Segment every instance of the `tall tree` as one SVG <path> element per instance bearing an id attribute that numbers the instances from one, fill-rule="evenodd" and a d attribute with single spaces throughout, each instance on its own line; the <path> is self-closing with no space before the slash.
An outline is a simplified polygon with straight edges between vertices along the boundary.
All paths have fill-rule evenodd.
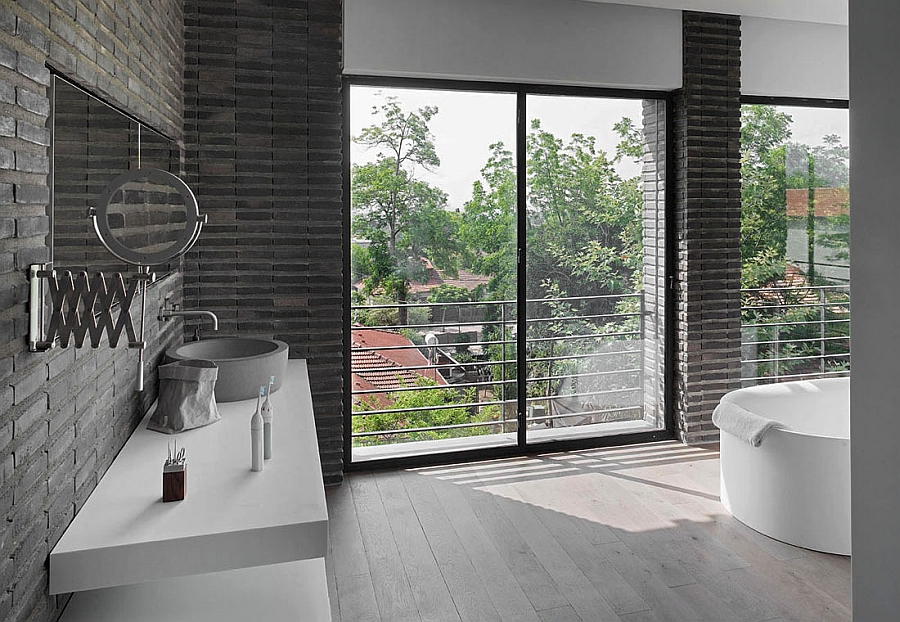
<path id="1" fill-rule="evenodd" d="M 370 251 L 381 252 L 379 244 L 385 244 L 389 265 L 379 264 L 380 269 L 368 273 L 367 287 L 371 290 L 381 286 L 399 302 L 404 302 L 411 282 L 415 280 L 427 280 L 427 272 L 422 257 L 426 257 L 437 267 L 454 273 L 457 269 L 458 246 L 456 242 L 460 216 L 447 210 L 447 193 L 415 176 L 419 168 L 435 171 L 440 165 L 429 123 L 438 112 L 438 107 L 426 106 L 414 111 L 404 111 L 395 97 L 387 97 L 382 105 L 373 107 L 373 115 L 379 119 L 353 139 L 356 143 L 376 152 L 374 161 L 351 166 L 351 199 L 354 235 L 369 239 L 372 244 Z"/>
<path id="2" fill-rule="evenodd" d="M 787 216 L 785 204 L 787 142 L 791 135 L 790 125 L 792 121 L 790 115 L 777 111 L 774 106 L 750 105 L 742 107 L 741 150 L 741 172 L 742 176 L 741 197 L 741 235 L 742 287 L 753 288 L 772 283 L 784 275 L 787 240 Z"/>
<path id="3" fill-rule="evenodd" d="M 460 237 L 464 250 L 467 264 L 475 273 L 491 277 L 487 287 L 494 299 L 512 299 L 516 295 L 516 177 L 512 154 L 501 141 L 491 145 L 487 162 L 481 170 L 483 180 L 478 180 L 473 183 L 471 199 L 465 203 L 460 228 Z"/>

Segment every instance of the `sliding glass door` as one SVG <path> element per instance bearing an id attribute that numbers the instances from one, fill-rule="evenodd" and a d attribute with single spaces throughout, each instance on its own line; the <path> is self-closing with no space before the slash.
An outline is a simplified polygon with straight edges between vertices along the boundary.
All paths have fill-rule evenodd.
<path id="1" fill-rule="evenodd" d="M 497 85 L 434 85 L 420 81 L 399 81 L 390 87 L 367 80 L 349 86 L 349 340 L 348 443 L 352 462 L 474 450 L 507 452 L 531 443 L 662 431 L 665 427 L 665 100 L 623 96 L 538 94 L 532 88 Z"/>
<path id="2" fill-rule="evenodd" d="M 528 123 L 526 145 L 526 323 L 525 344 L 527 355 L 526 406 L 528 442 L 555 439 L 652 431 L 660 428 L 658 396 L 652 390 L 657 383 L 645 383 L 645 375 L 663 371 L 645 363 L 648 348 L 657 349 L 643 323 L 648 311 L 644 298 L 645 268 L 656 269 L 658 261 L 644 255 L 645 218 L 655 219 L 645 226 L 655 226 L 656 204 L 645 206 L 645 187 L 656 180 L 643 178 L 645 155 L 652 175 L 656 172 L 654 157 L 665 152 L 655 130 L 650 138 L 644 133 L 643 100 L 551 95 L 528 95 L 526 103 Z"/>

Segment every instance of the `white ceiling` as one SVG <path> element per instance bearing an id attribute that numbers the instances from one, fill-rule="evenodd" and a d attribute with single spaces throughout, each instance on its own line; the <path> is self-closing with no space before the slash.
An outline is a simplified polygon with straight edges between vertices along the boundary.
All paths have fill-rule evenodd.
<path id="1" fill-rule="evenodd" d="M 848 23 L 848 0 L 586 0 L 586 1 L 616 4 L 623 4 L 682 10 L 691 10 L 767 18 L 845 25 Z"/>

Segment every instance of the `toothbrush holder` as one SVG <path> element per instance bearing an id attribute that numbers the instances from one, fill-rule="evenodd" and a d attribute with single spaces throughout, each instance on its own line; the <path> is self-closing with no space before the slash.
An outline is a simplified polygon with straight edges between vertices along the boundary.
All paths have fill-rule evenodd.
<path id="1" fill-rule="evenodd" d="M 163 502 L 181 501 L 185 498 L 186 488 L 186 462 L 182 461 L 178 463 L 164 465 L 162 477 Z"/>

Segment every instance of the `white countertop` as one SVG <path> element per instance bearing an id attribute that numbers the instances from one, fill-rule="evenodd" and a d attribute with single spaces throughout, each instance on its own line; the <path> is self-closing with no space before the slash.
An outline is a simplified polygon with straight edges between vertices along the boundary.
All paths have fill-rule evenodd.
<path id="1" fill-rule="evenodd" d="M 147 416 L 135 431 L 50 555 L 50 594 L 70 592 L 321 557 L 325 555 L 327 536 L 327 513 L 306 364 L 304 360 L 289 360 L 283 387 L 271 396 L 274 412 L 273 458 L 265 462 L 264 472 L 251 472 L 250 418 L 256 406 L 256 400 L 219 404 L 221 422 L 172 436 L 146 430 Z M 175 439 L 186 449 L 187 477 L 185 501 L 162 503 L 162 467 L 167 455 L 167 444 Z"/>

